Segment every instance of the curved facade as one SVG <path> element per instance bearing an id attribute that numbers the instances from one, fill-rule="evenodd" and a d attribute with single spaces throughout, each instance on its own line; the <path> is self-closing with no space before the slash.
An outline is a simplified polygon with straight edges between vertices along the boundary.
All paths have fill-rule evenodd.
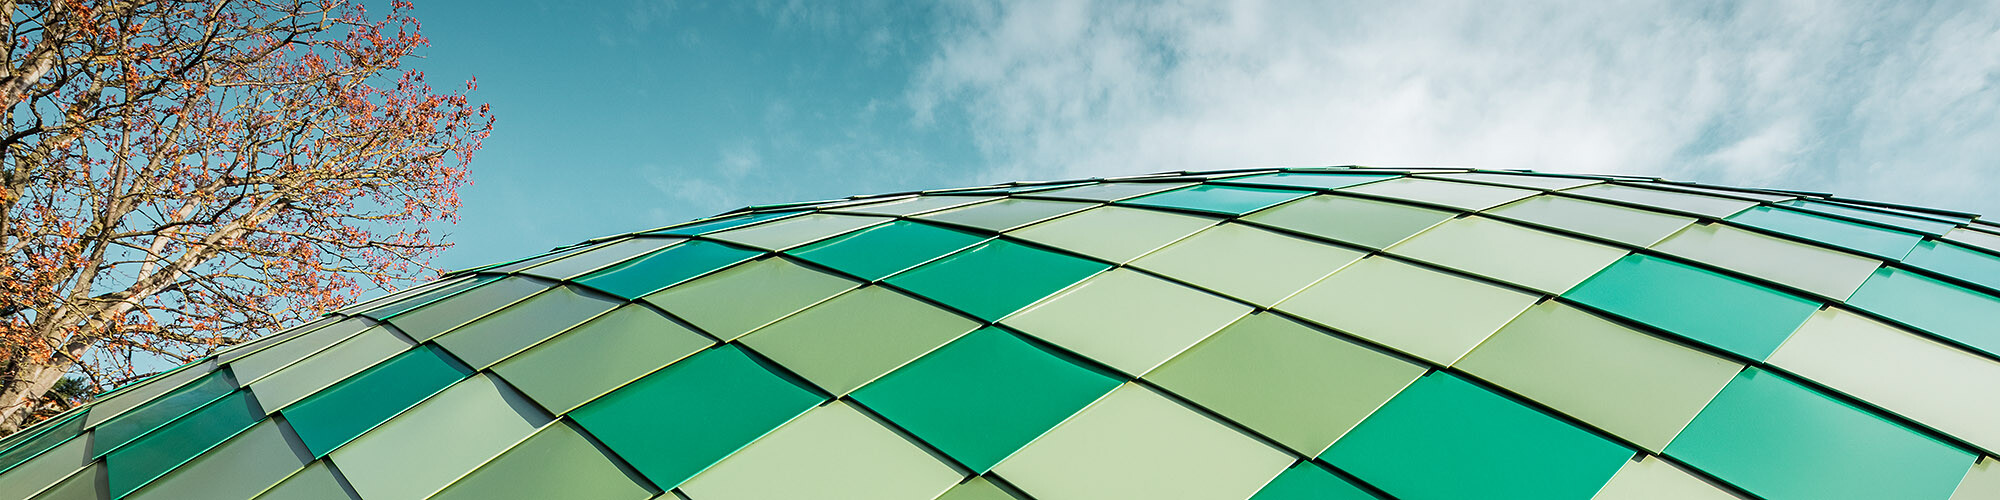
<path id="1" fill-rule="evenodd" d="M 1786 191 L 1725 188 L 1638 178 L 1445 169 L 1314 168 L 1200 172 L 942 190 L 751 208 L 683 225 L 595 240 L 524 260 L 459 272 L 133 384 L 0 443 L 0 499 L 183 498 L 592 498 L 973 500 L 1435 498 L 2000 498 L 2000 326 L 2000 227 L 1965 214 Z"/>

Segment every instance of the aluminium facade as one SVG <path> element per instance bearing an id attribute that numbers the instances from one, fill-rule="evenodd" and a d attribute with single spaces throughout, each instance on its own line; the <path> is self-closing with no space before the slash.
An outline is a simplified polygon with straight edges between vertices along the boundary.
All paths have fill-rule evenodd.
<path id="1" fill-rule="evenodd" d="M 564 498 L 965 500 L 1439 498 L 1827 498 L 2000 499 L 2000 227 L 1969 214 L 1852 200 L 1816 193 L 1713 187 L 1643 178 L 1496 171 L 1341 167 L 1168 173 L 1127 178 L 1025 183 L 756 207 L 678 226 L 594 240 L 527 259 L 462 272 L 209 357 L 119 390 L 0 442 L 0 499 L 269 499 Z"/>

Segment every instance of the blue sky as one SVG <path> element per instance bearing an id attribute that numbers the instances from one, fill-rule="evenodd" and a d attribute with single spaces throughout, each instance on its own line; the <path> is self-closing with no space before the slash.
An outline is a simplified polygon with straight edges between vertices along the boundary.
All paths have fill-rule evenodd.
<path id="1" fill-rule="evenodd" d="M 416 12 L 433 44 L 415 64 L 440 88 L 476 75 L 475 100 L 491 103 L 500 123 L 475 161 L 459 224 L 445 229 L 459 245 L 435 262 L 445 268 L 470 267 L 596 236 L 664 225 L 746 205 L 1004 181 L 1281 165 L 1445 165 L 1653 175 L 1718 183 L 1789 188 L 2000 214 L 2000 5 L 1992 2 L 1652 2 L 1011 1 L 877 2 L 595 0 L 591 2 L 420 0 Z"/>

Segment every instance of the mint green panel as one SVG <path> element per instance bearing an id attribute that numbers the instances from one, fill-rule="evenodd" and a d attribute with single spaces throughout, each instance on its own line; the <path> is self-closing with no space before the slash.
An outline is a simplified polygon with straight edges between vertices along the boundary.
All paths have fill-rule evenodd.
<path id="1" fill-rule="evenodd" d="M 1115 269 L 1089 279 L 1075 287 L 1007 318 L 1004 324 L 1129 374 L 1142 375 L 1249 312 L 1251 308 L 1217 296 L 1126 269 Z"/>
<path id="2" fill-rule="evenodd" d="M 1371 248 L 1384 248 L 1453 217 L 1454 213 L 1398 203 L 1330 195 L 1319 195 L 1305 198 L 1244 217 L 1244 220 Z"/>
<path id="3" fill-rule="evenodd" d="M 1634 454 L 1632 450 L 1447 373 L 1433 372 L 1417 381 L 1334 445 L 1321 457 L 1331 464 L 1397 497 L 1411 500 L 1478 498 L 1589 499 Z"/>
<path id="4" fill-rule="evenodd" d="M 0 471 L 9 471 L 51 449 L 67 443 L 86 444 L 90 439 L 73 439 L 81 434 L 85 420 L 80 412 L 69 416 L 63 420 L 49 423 L 35 428 L 24 429 L 29 437 L 0 454 Z M 13 482 L 25 474 L 17 473 L 0 477 L 0 491 L 11 487 Z M 98 454 L 86 452 L 85 462 Z M 73 471 L 74 467 L 61 473 Z M 34 493 L 30 490 L 25 493 Z"/>
<path id="5" fill-rule="evenodd" d="M 1249 500 L 1375 500 L 1381 498 L 1318 465 L 1309 461 L 1301 461 L 1285 471 L 1262 488 Z"/>
<path id="6" fill-rule="evenodd" d="M 70 439 L 14 467 L 10 467 L 6 475 L 0 475 L 0 498 L 11 499 L 27 498 L 91 464 L 94 458 L 90 453 L 89 438 Z M 81 418 L 72 421 L 80 424 Z"/>
<path id="7" fill-rule="evenodd" d="M 313 456 L 323 456 L 372 428 L 469 375 L 471 371 L 450 360 L 437 347 L 426 344 L 337 383 L 281 411 Z"/>
<path id="8" fill-rule="evenodd" d="M 1989 354 L 2000 355 L 2000 331 L 1993 326 L 2000 323 L 2000 298 L 1901 270 L 1886 267 L 1876 271 L 1848 301 L 1849 305 L 1901 322 Z"/>
<path id="9" fill-rule="evenodd" d="M 770 212 L 723 218 L 661 230 L 653 231 L 646 234 L 680 235 L 690 236 L 740 227 L 799 214 L 803 212 L 789 211 L 787 212 Z"/>
<path id="10" fill-rule="evenodd" d="M 571 279 L 606 266 L 656 251 L 684 240 L 677 238 L 629 238 L 622 240 L 597 246 L 586 252 L 570 256 L 558 261 L 530 268 L 521 273 L 560 280 Z"/>
<path id="11" fill-rule="evenodd" d="M 1991 289 L 2000 290 L 2000 256 L 1949 243 L 1928 240 L 1921 243 L 1903 260 L 1905 264 L 1964 280 Z"/>
<path id="12" fill-rule="evenodd" d="M 1936 236 L 1942 236 L 1955 228 L 1957 224 L 1934 220 L 1893 214 L 1835 204 L 1809 200 L 1790 200 L 1777 204 L 1805 211 L 1852 218 L 1886 225 L 1896 228 Z"/>
<path id="13" fill-rule="evenodd" d="M 1666 454 L 1755 494 L 1772 500 L 1845 498 L 1943 499 L 1949 496 L 1976 456 L 1824 395 L 1778 375 L 1753 367 L 1740 373 L 1666 450 Z"/>
<path id="14" fill-rule="evenodd" d="M 1658 189 L 1641 188 L 1620 184 L 1605 183 L 1564 190 L 1561 192 L 1600 199 L 1623 202 L 1715 218 L 1724 218 L 1756 205 L 1756 202 Z"/>
<path id="15" fill-rule="evenodd" d="M 460 382 L 334 451 L 328 456 L 362 498 L 374 499 L 424 498 L 500 453 L 551 420 L 548 416 L 503 384 L 482 372 Z"/>
<path id="16" fill-rule="evenodd" d="M 1626 250 L 1517 225 L 1486 217 L 1472 216 L 1448 221 L 1389 248 L 1388 252 L 1549 293 L 1560 294 L 1626 254 Z"/>
<path id="17" fill-rule="evenodd" d="M 301 470 L 256 497 L 257 500 L 360 500 L 349 494 L 324 459 L 310 463 Z"/>
<path id="18" fill-rule="evenodd" d="M 829 499 L 906 500 L 933 500 L 963 479 L 963 475 L 876 420 L 854 409 L 847 401 L 836 401 L 808 412 L 724 460 L 680 486 L 688 497 L 706 500 Z"/>
<path id="19" fill-rule="evenodd" d="M 1262 313 L 1245 317 L 1145 376 L 1147 380 L 1256 431 L 1305 456 L 1315 456 L 1421 375 L 1427 368 L 1339 338 L 1274 314 Z"/>
<path id="20" fill-rule="evenodd" d="M 1649 246 L 1695 222 L 1692 218 L 1555 195 L 1542 195 L 1525 199 L 1486 211 L 1489 214 L 1572 231 L 1641 247 Z"/>
<path id="21" fill-rule="evenodd" d="M 1739 496 L 1654 455 L 1642 455 L 1639 460 L 1628 461 L 1612 479 L 1594 496 L 1592 500 L 1742 500 Z"/>
<path id="22" fill-rule="evenodd" d="M 979 322 L 881 286 L 869 286 L 848 292 L 745 336 L 742 343 L 836 396 L 844 395 L 979 327 Z"/>
<path id="23" fill-rule="evenodd" d="M 1009 236 L 1116 263 L 1124 263 L 1216 224 L 1218 219 L 1161 211 L 1115 206 L 1105 206 L 1009 232 Z M 1117 238 L 1105 238 L 1106 234 L 1118 234 Z"/>
<path id="24" fill-rule="evenodd" d="M 258 401 L 268 414 L 314 393 L 332 383 L 373 366 L 410 348 L 411 344 L 387 329 L 377 327 L 344 341 L 247 386 L 257 397 Z"/>
<path id="25" fill-rule="evenodd" d="M 1186 183 L 1140 182 L 1106 182 L 1097 184 L 1032 193 L 1030 196 L 1105 202 L 1125 199 L 1185 187 L 1191 185 Z"/>
<path id="26" fill-rule="evenodd" d="M 190 384 L 97 426 L 94 433 L 94 453 L 100 456 L 127 443 L 156 428 L 230 394 L 237 389 L 234 379 L 227 370 L 214 372 Z"/>
<path id="27" fill-rule="evenodd" d="M 1541 297 L 1376 256 L 1357 261 L 1281 303 L 1275 308 L 1321 325 L 1389 347 L 1439 365 L 1450 365 L 1525 309 L 1536 303 Z"/>
<path id="28" fill-rule="evenodd" d="M 70 476 L 42 493 L 35 496 L 33 500 L 100 500 L 110 498 L 105 469 L 102 464 L 94 464 L 89 467 Z"/>
<path id="29" fill-rule="evenodd" d="M 2000 234 L 1995 234 L 1991 232 L 1981 231 L 1965 228 L 1959 228 L 1947 233 L 1945 239 L 1958 244 L 1984 249 L 1991 252 L 2000 252 Z M 1987 231 L 2000 230 L 1991 226 L 1983 226 Z"/>
<path id="30" fill-rule="evenodd" d="M 834 209 L 829 212 L 892 216 L 907 216 L 993 200 L 991 197 L 960 196 L 933 196 L 912 197 L 877 203 Z"/>
<path id="31" fill-rule="evenodd" d="M 1004 240 L 992 240 L 892 277 L 885 282 L 988 321 L 997 320 L 1109 267 L 1103 264 L 1063 254 L 1043 250 Z"/>
<path id="32" fill-rule="evenodd" d="M 508 498 L 535 499 L 647 499 L 655 493 L 626 472 L 619 464 L 602 453 L 566 421 L 558 420 L 430 498 L 442 500 L 482 500 Z"/>
<path id="33" fill-rule="evenodd" d="M 1012 198 L 918 216 L 922 220 L 939 222 L 997 232 L 1001 232 L 1043 220 L 1090 208 L 1097 205 L 1089 203 L 1020 199 Z"/>
<path id="34" fill-rule="evenodd" d="M 1115 375 L 1083 366 L 1066 355 L 1033 344 L 1006 331 L 989 327 L 965 336 L 855 392 L 853 398 L 977 472 L 984 472 L 1007 456 L 1121 383 Z"/>
<path id="35" fill-rule="evenodd" d="M 1786 337 L 1820 306 L 1818 302 L 1662 258 L 1636 254 L 1626 257 L 1564 294 L 1566 298 L 1752 359 L 1761 361 L 1780 345 Z"/>
<path id="36" fill-rule="evenodd" d="M 899 220 L 819 242 L 786 252 L 800 258 L 871 281 L 880 279 L 939 257 L 976 244 L 986 238 L 967 233 L 916 222 Z"/>
<path id="37" fill-rule="evenodd" d="M 785 258 L 773 256 L 735 266 L 704 277 L 645 296 L 641 299 L 658 307 L 724 341 L 732 340 L 786 316 L 861 285 L 852 280 L 796 264 Z M 756 300 L 743 300 L 753 296 Z"/>
<path id="38" fill-rule="evenodd" d="M 414 340 L 424 342 L 488 313 L 552 287 L 557 283 L 535 278 L 513 276 L 489 283 L 389 319 L 390 323 Z"/>
<path id="39" fill-rule="evenodd" d="M 2000 466 L 1996 466 L 2000 461 L 1990 457 L 1984 457 L 1967 472 L 1966 476 L 1962 479 L 1950 500 L 1988 500 L 2000 497 Z"/>
<path id="40" fill-rule="evenodd" d="M 1483 210 L 1538 194 L 1532 190 L 1479 184 L 1432 180 L 1417 178 L 1404 178 L 1366 184 L 1343 189 L 1342 192 L 1359 193 L 1403 199 L 1472 211 Z"/>
<path id="41" fill-rule="evenodd" d="M 1295 190 L 1219 185 L 1198 185 L 1173 191 L 1152 194 L 1119 202 L 1118 204 L 1181 209 L 1225 215 L 1241 215 L 1293 200 L 1308 194 Z"/>
<path id="42" fill-rule="evenodd" d="M 1293 188 L 1303 188 L 1317 190 L 1332 190 L 1397 177 L 1399 175 L 1373 174 L 1333 174 L 1282 172 L 1224 179 L 1210 182 L 1216 184 Z"/>
<path id="43" fill-rule="evenodd" d="M 1465 173 L 1449 173 L 1421 174 L 1419 178 L 1435 178 L 1469 180 L 1535 189 L 1545 189 L 1552 190 L 1565 189 L 1604 182 L 1602 179 L 1593 179 L 1522 174 L 1479 172 L 1467 172 Z"/>
<path id="44" fill-rule="evenodd" d="M 276 420 L 265 420 L 132 494 L 127 498 L 153 500 L 170 500 L 204 498 L 249 498 L 284 479 L 313 459 L 301 445 L 285 433 Z"/>
<path id="45" fill-rule="evenodd" d="M 254 353 L 292 338 L 312 332 L 346 319 L 347 317 L 335 315 L 327 315 L 308 323 L 223 349 L 217 352 L 211 359 L 218 363 L 226 363 Z"/>
<path id="46" fill-rule="evenodd" d="M 442 287 L 434 288 L 417 295 L 389 304 L 372 309 L 359 315 L 379 320 L 383 320 L 423 306 L 440 299 L 451 296 L 472 288 L 500 279 L 500 276 L 477 276 L 463 279 Z"/>
<path id="47" fill-rule="evenodd" d="M 264 415 L 248 391 L 238 391 L 158 429 L 105 456 L 111 493 L 114 498 L 123 496 L 257 423 Z"/>
<path id="48" fill-rule="evenodd" d="M 1208 229 L 1133 261 L 1134 266 L 1161 274 L 1261 306 L 1273 305 L 1363 256 L 1362 252 L 1263 229 L 1248 224 L 1226 223 Z"/>
<path id="49" fill-rule="evenodd" d="M 1848 249 L 1893 260 L 1904 258 L 1921 239 L 1920 235 L 1772 207 L 1755 207 L 1725 219 L 1732 222 Z"/>
<path id="50" fill-rule="evenodd" d="M 577 287 L 565 285 L 551 289 L 468 324 L 436 339 L 436 343 L 476 369 L 483 369 L 503 359 L 618 306 L 622 301 Z"/>
<path id="51" fill-rule="evenodd" d="M 975 476 L 965 482 L 961 483 L 939 496 L 937 500 L 1020 500 L 982 476 Z"/>
<path id="52" fill-rule="evenodd" d="M 732 343 L 684 359 L 570 413 L 580 425 L 661 488 L 673 488 L 737 450 L 825 400 L 823 396 L 782 375 L 776 374 Z"/>
<path id="53" fill-rule="evenodd" d="M 996 466 L 994 473 L 1039 500 L 1085 500 L 1108 499 L 1185 500 L 1247 498 L 1283 471 L 1295 458 L 1139 384 L 1126 383 Z"/>
<path id="54" fill-rule="evenodd" d="M 576 282 L 628 299 L 635 299 L 666 287 L 757 256 L 760 252 L 708 241 L 689 241 L 648 255 L 627 261 L 580 278 Z"/>
<path id="55" fill-rule="evenodd" d="M 659 368 L 684 358 L 712 345 L 712 341 L 642 305 L 627 305 L 543 343 L 493 367 L 494 372 L 553 413 L 562 414 Z"/>
<path id="56" fill-rule="evenodd" d="M 774 251 L 786 249 L 841 234 L 891 220 L 878 217 L 823 214 L 810 214 L 774 222 L 707 235 L 717 240 Z"/>
<path id="57" fill-rule="evenodd" d="M 226 363 L 229 370 L 240 382 L 253 382 L 311 355 L 379 325 L 364 318 L 352 318 L 303 335 Z"/>
<path id="58" fill-rule="evenodd" d="M 529 258 L 512 261 L 504 261 L 486 266 L 467 269 L 455 272 L 462 273 L 477 272 L 481 273 L 510 274 L 570 256 L 582 251 L 595 248 L 595 244 L 578 244 L 552 250 L 543 254 Z"/>

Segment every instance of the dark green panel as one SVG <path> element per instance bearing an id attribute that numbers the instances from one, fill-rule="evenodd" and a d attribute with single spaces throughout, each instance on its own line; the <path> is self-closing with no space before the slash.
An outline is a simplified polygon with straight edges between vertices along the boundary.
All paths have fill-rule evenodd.
<path id="1" fill-rule="evenodd" d="M 672 285 L 757 256 L 762 253 L 726 244 L 706 241 L 689 241 L 582 277 L 578 282 L 627 299 L 634 299 Z"/>
<path id="2" fill-rule="evenodd" d="M 1330 190 L 1398 177 L 1400 175 L 1374 174 L 1319 173 L 1282 172 L 1216 180 L 1209 183 L 1236 185 L 1294 188 L 1304 188 L 1318 190 Z"/>
<path id="3" fill-rule="evenodd" d="M 1566 298 L 1755 360 L 1763 360 L 1820 306 L 1818 302 L 1670 260 L 1634 253 L 1623 258 L 1564 294 Z"/>
<path id="4" fill-rule="evenodd" d="M 437 339 L 436 343 L 476 369 L 482 369 L 518 352 L 620 305 L 622 301 L 574 286 L 565 285 L 553 288 L 459 328 Z"/>
<path id="5" fill-rule="evenodd" d="M 969 334 L 855 392 L 853 398 L 977 472 L 983 472 L 1118 385 L 1122 380 L 1112 374 L 1078 364 L 1066 355 L 1053 352 L 1001 329 L 989 327 Z"/>
<path id="6" fill-rule="evenodd" d="M 539 279 L 514 276 L 489 283 L 411 311 L 389 318 L 388 322 L 419 343 L 426 341 L 488 313 L 552 287 L 556 283 Z"/>
<path id="7" fill-rule="evenodd" d="M 687 358 L 571 412 L 571 417 L 661 488 L 673 488 L 744 446 L 825 400 L 800 382 L 772 372 L 732 343 Z"/>
<path id="8" fill-rule="evenodd" d="M 1263 209 L 1306 196 L 1308 193 L 1295 190 L 1219 185 L 1199 185 L 1177 190 L 1153 194 L 1118 202 L 1122 205 L 1174 208 L 1226 215 L 1239 215 Z"/>
<path id="9" fill-rule="evenodd" d="M 94 453 L 100 456 L 158 427 L 225 396 L 238 388 L 228 370 L 220 370 L 206 376 L 202 379 L 97 426 L 94 436 Z"/>
<path id="10" fill-rule="evenodd" d="M 1283 472 L 1249 500 L 1376 500 L 1380 498 L 1317 464 L 1307 461 L 1302 461 Z"/>
<path id="11" fill-rule="evenodd" d="M 509 498 L 534 499 L 647 499 L 656 494 L 624 472 L 618 464 L 603 454 L 566 421 L 556 421 L 430 498 L 442 500 L 483 500 Z"/>
<path id="12" fill-rule="evenodd" d="M 1903 261 L 1905 264 L 1960 279 L 1995 290 L 2000 290 L 2000 256 L 1941 241 L 1929 240 L 1920 243 Z"/>
<path id="13" fill-rule="evenodd" d="M 156 430 L 107 455 L 105 460 L 112 497 L 121 497 L 248 428 L 265 416 L 248 391 L 238 391 Z"/>
<path id="14" fill-rule="evenodd" d="M 2000 355 L 2000 305 L 2000 297 L 1946 283 L 1907 271 L 1886 267 L 1877 270 L 1848 300 L 1848 304 L 1964 344 L 1989 354 Z"/>
<path id="15" fill-rule="evenodd" d="M 655 231 L 646 234 L 680 235 L 690 236 L 740 227 L 797 214 L 802 212 L 771 212 L 731 217 Z"/>
<path id="16" fill-rule="evenodd" d="M 886 282 L 989 321 L 997 320 L 1038 300 L 1109 267 L 1104 264 L 1062 254 L 1046 251 L 1003 240 L 990 241 L 889 278 Z"/>
<path id="17" fill-rule="evenodd" d="M 915 222 L 900 220 L 872 227 L 788 251 L 794 256 L 869 280 L 877 280 L 980 242 L 985 238 L 963 232 Z"/>
<path id="18" fill-rule="evenodd" d="M 1850 249 L 1863 253 L 1894 260 L 1904 258 L 1921 239 L 1920 235 L 1767 206 L 1758 206 L 1729 217 L 1727 221 Z"/>
<path id="19" fill-rule="evenodd" d="M 434 345 L 426 344 L 389 360 L 329 387 L 281 411 L 314 456 L 323 456 L 359 435 L 469 375 L 471 371 L 446 358 Z"/>

